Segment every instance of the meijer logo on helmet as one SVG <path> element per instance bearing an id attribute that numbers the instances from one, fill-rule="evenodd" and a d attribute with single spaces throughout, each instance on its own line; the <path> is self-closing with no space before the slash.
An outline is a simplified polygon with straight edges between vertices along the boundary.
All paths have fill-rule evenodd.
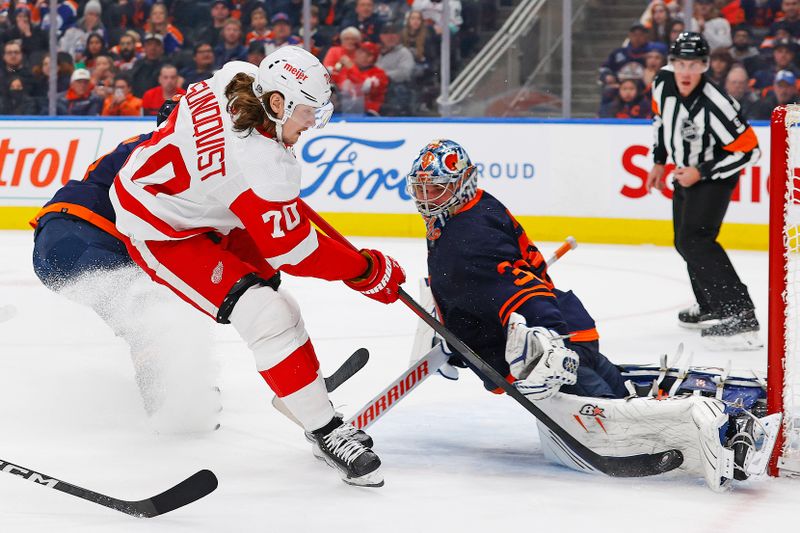
<path id="1" fill-rule="evenodd" d="M 296 77 L 300 81 L 305 81 L 308 77 L 304 72 L 304 71 L 298 68 L 293 66 L 287 62 L 284 65 L 284 69 L 286 70 Z"/>

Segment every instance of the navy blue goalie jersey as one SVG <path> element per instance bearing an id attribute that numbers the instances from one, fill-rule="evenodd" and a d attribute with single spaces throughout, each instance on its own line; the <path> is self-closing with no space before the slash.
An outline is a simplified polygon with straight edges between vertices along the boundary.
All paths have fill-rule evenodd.
<path id="1" fill-rule="evenodd" d="M 479 189 L 475 197 L 458 211 L 428 242 L 428 267 L 431 289 L 445 325 L 504 376 L 510 374 L 505 359 L 506 327 L 512 311 L 526 317 L 528 326 L 546 327 L 561 334 L 574 334 L 569 342 L 590 342 L 599 340 L 595 323 L 578 298 L 571 291 L 565 292 L 556 289 L 547 271 L 544 257 L 504 205 L 488 193 Z"/>
<path id="2" fill-rule="evenodd" d="M 151 138 L 152 132 L 132 137 L 122 142 L 112 151 L 104 155 L 89 166 L 82 180 L 70 180 L 60 189 L 55 194 L 36 215 L 30 224 L 35 228 L 42 217 L 50 213 L 60 213 L 80 218 L 119 238 L 115 225 L 115 214 L 109 196 L 109 190 L 115 177 L 133 150 L 143 142 Z"/>

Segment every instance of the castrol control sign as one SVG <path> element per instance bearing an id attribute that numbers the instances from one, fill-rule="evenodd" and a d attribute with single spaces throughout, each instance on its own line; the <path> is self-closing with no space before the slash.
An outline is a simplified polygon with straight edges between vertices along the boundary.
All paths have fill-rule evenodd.
<path id="1" fill-rule="evenodd" d="M 4 206 L 39 206 L 45 202 L 64 184 L 70 179 L 82 179 L 91 163 L 124 140 L 155 126 L 154 121 L 127 121 L 35 120 L 31 121 L 3 120 L 0 124 L 0 209 Z"/>
<path id="2" fill-rule="evenodd" d="M 570 233 L 583 241 L 670 244 L 671 236 L 671 166 L 668 170 L 666 191 L 647 193 L 643 185 L 651 165 L 652 126 L 645 121 L 440 120 L 355 119 L 333 121 L 325 129 L 306 131 L 294 151 L 302 167 L 302 195 L 311 206 L 322 212 L 345 233 L 366 235 L 421 236 L 425 232 L 403 181 L 419 151 L 432 139 L 450 138 L 462 144 L 475 164 L 480 186 L 500 198 L 523 223 L 535 240 L 560 240 Z M 60 120 L 0 120 L 0 228 L 24 228 L 27 220 L 67 179 L 82 179 L 88 166 L 123 140 L 156 127 L 153 119 L 113 120 Z M 726 226 L 735 228 L 725 244 L 749 249 L 766 246 L 769 154 L 767 126 L 755 127 L 761 146 L 761 159 L 743 172 L 726 219 Z"/>

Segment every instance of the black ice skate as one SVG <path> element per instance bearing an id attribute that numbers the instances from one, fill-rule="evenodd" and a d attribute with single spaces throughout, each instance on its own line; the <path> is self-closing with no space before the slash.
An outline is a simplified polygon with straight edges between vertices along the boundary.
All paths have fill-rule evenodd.
<path id="1" fill-rule="evenodd" d="M 702 330 L 701 336 L 708 346 L 712 349 L 747 350 L 754 350 L 762 348 L 763 344 L 758 336 L 759 324 L 752 309 L 732 316 L 720 319 L 718 324 Z"/>
<path id="2" fill-rule="evenodd" d="M 351 433 L 351 437 L 367 448 L 372 448 L 374 444 L 372 438 L 365 432 L 349 424 L 347 424 Z M 306 439 L 313 444 L 315 439 L 311 432 L 305 432 Z M 335 418 L 342 422 L 343 416 L 339 412 L 336 412 Z"/>
<path id="3" fill-rule="evenodd" d="M 678 317 L 679 325 L 686 328 L 693 329 L 700 329 L 709 327 L 719 323 L 719 315 L 712 311 L 703 309 L 697 304 L 693 304 L 692 306 L 679 312 Z"/>
<path id="4" fill-rule="evenodd" d="M 377 455 L 369 448 L 360 443 L 355 437 L 358 431 L 352 425 L 343 423 L 341 419 L 334 418 L 328 425 L 306 435 L 313 441 L 312 451 L 316 457 L 323 460 L 330 466 L 338 471 L 343 481 L 352 485 L 368 487 L 380 487 L 385 483 L 379 469 L 381 462 Z"/>

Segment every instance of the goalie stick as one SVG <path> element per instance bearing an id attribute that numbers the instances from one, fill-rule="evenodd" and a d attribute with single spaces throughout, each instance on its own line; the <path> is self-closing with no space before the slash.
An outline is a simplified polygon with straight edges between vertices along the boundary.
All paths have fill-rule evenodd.
<path id="1" fill-rule="evenodd" d="M 201 470 L 167 490 L 153 497 L 136 501 L 122 500 L 80 487 L 4 460 L 0 459 L 0 469 L 4 472 L 18 476 L 33 482 L 121 512 L 139 518 L 152 518 L 169 512 L 189 504 L 213 492 L 218 487 L 218 481 L 214 473 L 209 470 Z"/>
<path id="2" fill-rule="evenodd" d="M 421 359 L 417 361 L 408 368 L 394 381 L 376 396 L 368 402 L 347 421 L 356 427 L 363 430 L 369 427 L 390 410 L 412 390 L 434 373 L 449 359 L 449 354 L 437 349 L 432 349 Z M 546 262 L 548 269 L 569 251 L 577 247 L 577 241 L 570 235 Z"/>
<path id="3" fill-rule="evenodd" d="M 595 470 L 614 477 L 640 477 L 664 473 L 679 467 L 683 462 L 683 454 L 675 449 L 649 454 L 641 454 L 629 456 L 603 456 L 589 449 L 554 421 L 509 383 L 495 370 L 462 341 L 441 324 L 400 287 L 398 291 L 399 299 L 446 341 L 451 348 L 459 352 L 473 367 L 527 410 L 552 432 L 555 441 L 559 442 L 575 456 L 574 461 L 584 463 L 588 469 Z M 299 204 L 313 223 L 330 237 L 357 251 L 353 245 L 304 202 L 299 200 Z"/>
<path id="4" fill-rule="evenodd" d="M 329 393 L 334 391 L 342 384 L 349 379 L 365 366 L 369 359 L 369 351 L 365 348 L 360 348 L 345 360 L 345 361 L 335 372 L 328 377 L 324 378 L 326 389 Z M 278 396 L 274 396 L 271 402 L 274 408 L 284 415 L 296 424 L 302 427 L 302 425 L 297 419 L 288 409 L 285 404 Z"/>

